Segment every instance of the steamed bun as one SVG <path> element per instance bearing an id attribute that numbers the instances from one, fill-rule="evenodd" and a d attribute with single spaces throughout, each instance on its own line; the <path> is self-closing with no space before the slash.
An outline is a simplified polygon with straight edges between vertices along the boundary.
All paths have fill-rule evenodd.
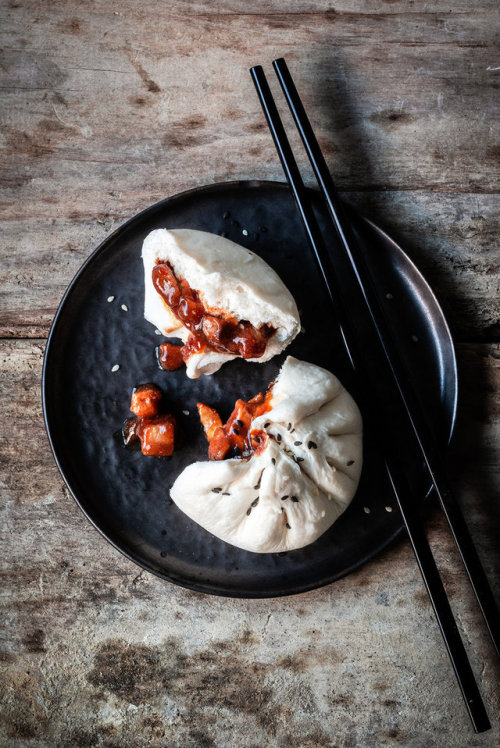
<path id="1" fill-rule="evenodd" d="M 358 407 L 338 379 L 330 371 L 288 356 L 272 389 L 269 411 L 254 419 L 249 429 L 262 431 L 264 436 L 258 449 L 249 457 L 191 464 L 179 476 L 172 487 L 170 494 L 176 505 L 192 519 L 220 539 L 248 551 L 267 553 L 294 550 L 310 544 L 327 530 L 351 502 L 358 485 L 362 464 L 362 421 Z"/>
<path id="2" fill-rule="evenodd" d="M 207 312 L 249 322 L 257 329 L 262 326 L 268 326 L 276 330 L 267 341 L 263 355 L 248 360 L 259 362 L 265 362 L 284 350 L 300 330 L 300 319 L 294 299 L 274 270 L 256 254 L 225 238 L 206 232 L 189 229 L 158 229 L 151 232 L 144 241 L 142 251 L 145 282 L 145 304 L 144 317 L 168 337 L 178 337 L 185 343 L 189 336 L 189 331 L 175 315 L 155 288 L 152 279 L 152 272 L 157 261 L 168 262 L 177 277 L 186 280 L 191 288 L 196 290 Z M 187 375 L 191 378 L 216 372 L 225 362 L 237 357 L 235 354 L 208 349 L 200 352 L 194 352 L 186 359 Z"/>

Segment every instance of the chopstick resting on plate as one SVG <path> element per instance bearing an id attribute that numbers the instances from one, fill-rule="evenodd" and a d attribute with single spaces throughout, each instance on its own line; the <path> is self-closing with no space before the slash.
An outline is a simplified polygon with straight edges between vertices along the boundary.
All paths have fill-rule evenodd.
<path id="1" fill-rule="evenodd" d="M 349 358 L 365 393 L 371 393 L 362 404 L 368 421 L 376 431 L 384 423 L 383 441 L 385 466 L 472 722 L 476 733 L 490 729 L 490 723 L 451 610 L 418 510 L 419 498 L 407 479 L 405 466 L 416 460 L 423 462 L 440 500 L 496 649 L 500 653 L 500 615 L 461 511 L 446 482 L 434 432 L 428 423 L 384 316 L 369 272 L 350 221 L 335 190 L 331 176 L 285 62 L 282 58 L 273 64 L 320 187 L 337 240 L 336 245 L 324 240 L 273 98 L 261 66 L 253 67 L 250 71 L 286 176 L 294 197 L 321 275 L 341 327 L 341 332 Z"/>

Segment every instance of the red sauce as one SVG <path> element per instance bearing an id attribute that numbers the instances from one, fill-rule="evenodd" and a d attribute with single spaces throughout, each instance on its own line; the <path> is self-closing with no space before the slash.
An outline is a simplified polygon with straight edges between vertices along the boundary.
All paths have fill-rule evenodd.
<path id="1" fill-rule="evenodd" d="M 188 339 L 182 348 L 182 357 L 185 362 L 191 354 L 208 350 L 238 355 L 245 359 L 258 358 L 264 354 L 269 338 L 275 333 L 275 329 L 265 323 L 257 329 L 248 321 L 210 312 L 206 310 L 199 296 L 199 292 L 191 288 L 186 280 L 177 278 L 172 268 L 168 262 L 157 260 L 152 272 L 153 286 L 168 305 L 172 312 L 189 331 Z M 161 368 L 171 368 L 163 365 L 161 350 L 158 357 Z M 164 360 L 168 363 L 168 352 Z"/>
<path id="2" fill-rule="evenodd" d="M 184 351 L 184 346 L 181 346 L 170 343 L 163 343 L 156 347 L 156 353 L 159 366 L 165 370 L 172 371 L 181 367 L 184 363 L 184 359 L 183 355 Z"/>
<path id="3" fill-rule="evenodd" d="M 263 430 L 250 430 L 251 421 L 271 409 L 272 384 L 266 394 L 260 393 L 247 402 L 240 399 L 236 401 L 234 409 L 224 426 L 220 417 L 214 409 L 198 402 L 198 409 L 201 421 L 209 442 L 209 460 L 220 460 L 230 455 L 246 457 L 263 450 L 269 438 L 268 434 Z"/>

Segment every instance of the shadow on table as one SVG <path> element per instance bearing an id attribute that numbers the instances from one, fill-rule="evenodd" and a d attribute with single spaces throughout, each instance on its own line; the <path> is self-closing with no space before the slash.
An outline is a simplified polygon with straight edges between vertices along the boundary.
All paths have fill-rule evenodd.
<path id="1" fill-rule="evenodd" d="M 500 594 L 499 584 L 500 576 L 500 502 L 496 501 L 497 489 L 493 468 L 494 457 L 488 450 L 485 431 L 490 420 L 491 394 L 494 390 L 494 386 L 490 355 L 483 344 L 488 342 L 484 330 L 478 330 L 476 335 L 459 343 L 457 353 L 459 384 L 459 398 L 456 425 L 448 457 L 448 473 L 453 490 L 462 496 L 460 502 L 473 539 L 497 599 Z M 331 169 L 335 181 L 336 175 L 345 185 L 354 182 L 368 186 L 372 193 L 381 189 L 375 180 L 374 155 L 375 150 L 367 139 L 359 106 L 349 85 L 350 76 L 347 62 L 338 54 L 317 62 L 318 66 L 331 71 L 330 90 L 325 90 L 328 73 L 317 77 L 323 88 L 311 92 L 311 101 L 320 102 L 326 131 L 332 134 L 329 142 L 319 138 L 327 160 L 331 166 L 333 153 L 335 162 Z M 397 231 L 373 209 L 370 192 L 357 186 L 356 207 L 384 229 L 404 250 L 411 258 L 421 259 L 440 243 L 450 243 L 450 235 L 443 226 L 442 231 L 432 225 L 432 217 L 427 216 L 427 220 L 432 229 L 429 245 L 422 247 L 422 242 L 414 242 L 406 236 L 400 238 Z M 456 269 L 450 265 L 449 269 L 434 263 L 439 275 L 432 280 L 443 299 L 440 303 L 450 326 L 453 338 L 458 339 L 456 320 L 457 311 L 468 306 L 456 283 Z M 408 223 L 415 224 L 415 220 L 422 221 L 422 205 L 414 203 L 409 196 L 407 201 Z M 431 523 L 441 511 L 435 502 L 427 502 L 428 519 Z M 349 173 L 349 160 L 351 156 L 357 170 L 362 164 L 363 174 Z M 401 206 L 398 205 L 398 219 L 401 224 Z"/>

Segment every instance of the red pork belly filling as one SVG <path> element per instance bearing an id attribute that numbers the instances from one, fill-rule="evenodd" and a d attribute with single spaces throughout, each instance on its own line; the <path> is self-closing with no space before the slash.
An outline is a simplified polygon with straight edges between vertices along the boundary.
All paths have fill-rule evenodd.
<path id="1" fill-rule="evenodd" d="M 171 265 L 165 261 L 157 260 L 152 272 L 152 279 L 154 287 L 176 317 L 189 331 L 189 336 L 184 346 L 177 346 L 167 343 L 158 346 L 158 360 L 161 367 L 170 370 L 177 368 L 193 354 L 205 351 L 212 351 L 239 356 L 245 359 L 260 358 L 264 353 L 269 339 L 276 331 L 271 325 L 263 324 L 257 329 L 249 321 L 237 319 L 228 315 L 208 311 L 200 299 L 199 292 L 191 288 L 187 280 L 177 278 Z"/>
<path id="2" fill-rule="evenodd" d="M 141 451 L 145 456 L 166 457 L 172 455 L 174 448 L 174 443 L 176 424 L 175 418 L 170 414 L 159 414 L 162 393 L 156 385 L 149 383 L 134 388 L 131 399 L 130 410 L 135 414 L 124 422 L 122 429 L 123 442 L 125 446 L 132 446 L 134 442 L 140 441 Z"/>
<path id="3" fill-rule="evenodd" d="M 199 415 L 209 443 L 209 460 L 221 460 L 229 456 L 234 456 L 248 457 L 263 450 L 270 436 L 266 431 L 258 429 L 250 430 L 251 421 L 271 409 L 272 384 L 266 394 L 260 393 L 247 402 L 240 399 L 236 401 L 234 409 L 225 425 L 216 410 L 202 403 L 197 404 Z"/>

